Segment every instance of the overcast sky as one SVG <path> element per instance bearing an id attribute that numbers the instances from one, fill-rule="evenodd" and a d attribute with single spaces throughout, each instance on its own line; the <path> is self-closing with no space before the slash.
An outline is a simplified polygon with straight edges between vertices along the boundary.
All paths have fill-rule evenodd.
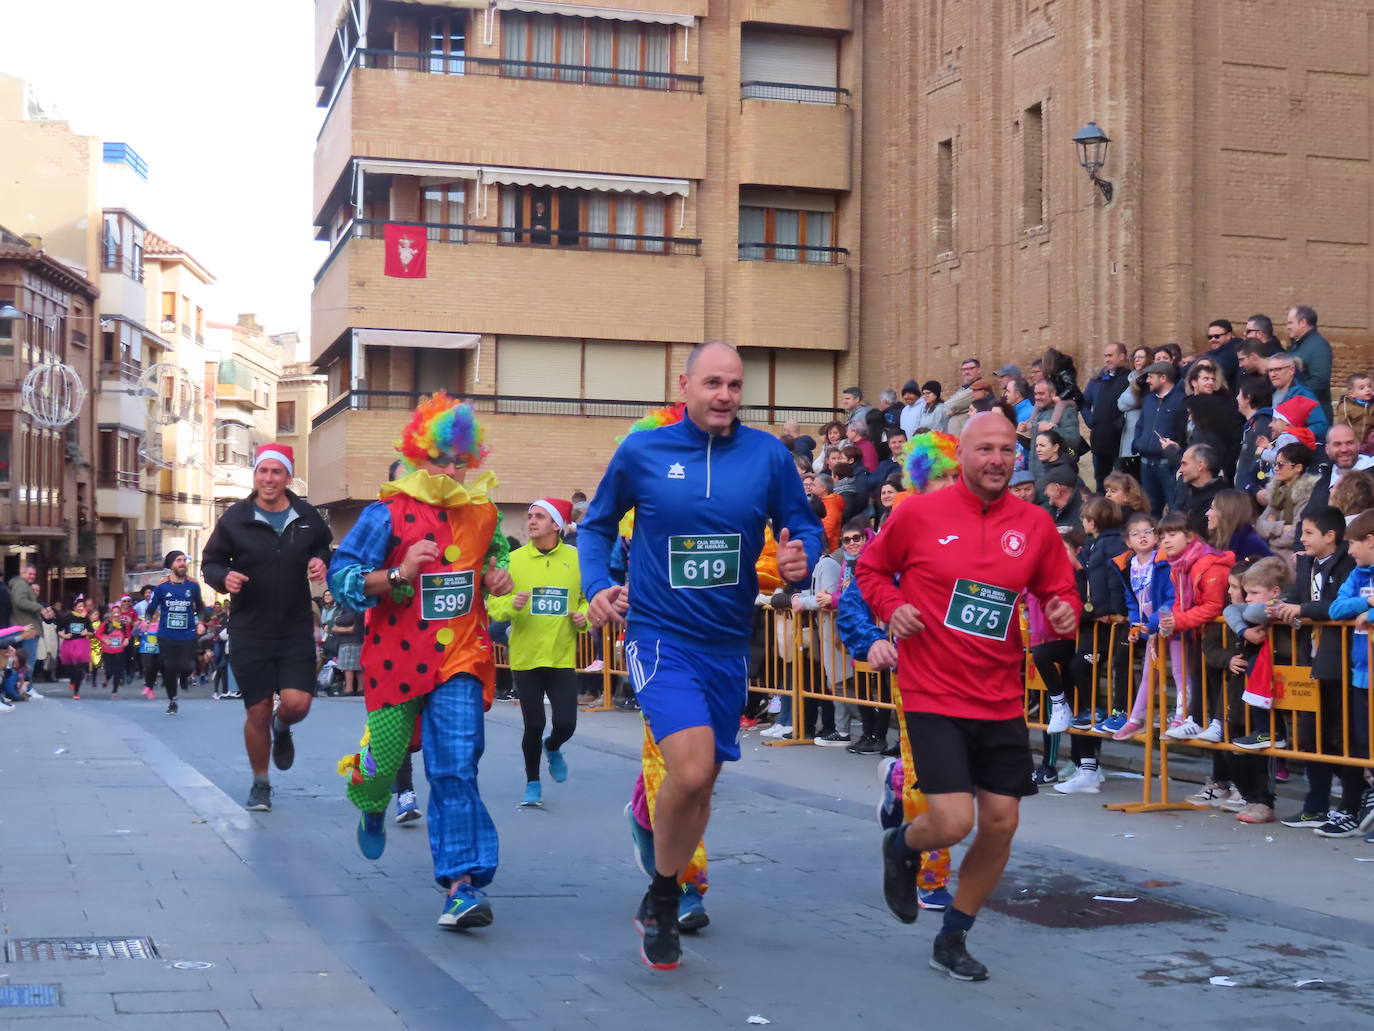
<path id="1" fill-rule="evenodd" d="M 324 244 L 314 242 L 311 224 L 311 171 L 314 140 L 324 112 L 313 105 L 313 4 L 308 0 L 236 0 L 228 4 L 194 0 L 3 0 L 0 71 L 29 80 L 46 106 L 57 108 L 78 133 L 129 143 L 149 164 L 152 199 L 146 217 L 149 227 L 191 253 L 218 277 L 210 317 L 231 322 L 238 312 L 256 312 L 269 331 L 308 330 L 311 277 L 325 255 Z"/>

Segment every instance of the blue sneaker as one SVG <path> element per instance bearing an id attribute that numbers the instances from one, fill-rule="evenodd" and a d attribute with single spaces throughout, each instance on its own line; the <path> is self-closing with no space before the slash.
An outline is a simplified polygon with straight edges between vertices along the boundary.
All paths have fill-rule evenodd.
<path id="1" fill-rule="evenodd" d="M 1122 710 L 1113 710 L 1110 716 L 1093 727 L 1093 732 L 1106 736 L 1112 736 L 1122 729 L 1127 721 L 1127 714 Z"/>
<path id="2" fill-rule="evenodd" d="M 400 792 L 397 797 L 397 813 L 395 819 L 396 824 L 404 825 L 421 819 L 422 815 L 419 811 L 415 792 L 412 790 Z"/>
<path id="3" fill-rule="evenodd" d="M 373 813 L 361 813 L 357 829 L 357 841 L 362 854 L 366 859 L 377 860 L 382 856 L 386 845 L 385 812 Z"/>
<path id="4" fill-rule="evenodd" d="M 457 886 L 446 900 L 438 922 L 438 926 L 455 929 L 463 929 L 471 927 L 484 927 L 493 923 L 493 913 L 483 891 L 466 882 Z"/>
<path id="5" fill-rule="evenodd" d="M 1363 839 L 1365 843 L 1374 844 L 1374 832 L 1369 833 L 1371 834 L 1366 835 Z"/>
<path id="6" fill-rule="evenodd" d="M 681 932 L 694 933 L 709 925 L 710 919 L 704 908 L 703 896 L 695 885 L 684 885 L 679 903 L 678 920 L 678 927 Z"/>
<path id="7" fill-rule="evenodd" d="M 544 749 L 551 777 L 557 782 L 561 783 L 566 781 L 568 776 L 568 768 L 566 760 L 560 750 L 549 750 L 547 737 L 544 742 Z"/>
<path id="8" fill-rule="evenodd" d="M 919 890 L 918 895 L 918 901 L 921 908 L 936 911 L 943 911 L 953 905 L 953 896 L 944 886 L 929 890 Z"/>
<path id="9" fill-rule="evenodd" d="M 1085 712 L 1074 714 L 1071 721 L 1071 727 L 1074 729 L 1091 729 L 1094 721 L 1091 713 Z"/>
<path id="10" fill-rule="evenodd" d="M 653 878 L 655 871 L 655 855 L 653 834 L 641 826 L 635 817 L 632 803 L 627 803 L 624 811 L 629 822 L 634 849 L 633 858 L 640 871 L 647 877 Z"/>
<path id="11" fill-rule="evenodd" d="M 883 791 L 877 807 L 877 818 L 880 825 L 884 830 L 900 826 L 902 819 L 902 809 L 900 797 L 893 784 L 893 770 L 900 768 L 900 760 L 892 757 L 883 759 L 878 768 L 878 776 Z"/>
<path id="12" fill-rule="evenodd" d="M 529 781 L 518 807 L 542 807 L 542 789 L 540 781 Z"/>

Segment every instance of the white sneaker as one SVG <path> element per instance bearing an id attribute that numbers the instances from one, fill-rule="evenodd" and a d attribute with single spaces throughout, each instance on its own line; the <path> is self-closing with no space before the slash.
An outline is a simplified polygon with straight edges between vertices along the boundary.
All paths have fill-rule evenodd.
<path id="1" fill-rule="evenodd" d="M 15 707 L 13 704 L 4 699 L 0 699 L 0 713 L 10 713 Z"/>
<path id="2" fill-rule="evenodd" d="M 1189 716 L 1170 728 L 1165 733 L 1165 737 L 1175 740 L 1191 740 L 1197 738 L 1202 732 L 1202 728 Z"/>
<path id="3" fill-rule="evenodd" d="M 1239 813 L 1248 804 L 1237 788 L 1232 787 L 1221 794 L 1217 800 L 1213 801 L 1212 805 L 1226 812 Z"/>
<path id="4" fill-rule="evenodd" d="M 1101 778 L 1097 770 L 1080 770 L 1067 780 L 1059 782 L 1054 785 L 1054 790 L 1061 793 L 1100 793 Z"/>
<path id="5" fill-rule="evenodd" d="M 38 692 L 34 687 L 30 686 L 28 690 L 28 694 L 30 698 L 41 699 L 45 696 Z"/>
<path id="6" fill-rule="evenodd" d="M 775 695 L 769 698 L 767 705 L 767 712 L 771 714 L 780 714 L 782 707 L 782 700 L 780 696 Z"/>
<path id="7" fill-rule="evenodd" d="M 1057 699 L 1052 702 L 1051 713 L 1046 732 L 1052 734 L 1065 732 L 1070 728 L 1072 717 L 1072 712 L 1065 699 Z"/>
<path id="8" fill-rule="evenodd" d="M 791 727 L 778 723 L 776 723 L 759 733 L 761 737 L 770 738 L 782 738 L 788 735 L 791 731 Z"/>
<path id="9" fill-rule="evenodd" d="M 600 659 L 595 659 L 584 668 L 581 672 L 588 673 L 595 673 L 602 672 L 604 668 L 604 661 Z"/>
<path id="10" fill-rule="evenodd" d="M 1192 805 L 1205 806 L 1219 806 L 1222 798 L 1227 795 L 1228 789 L 1222 788 L 1214 781 L 1210 781 L 1198 792 L 1187 797 L 1186 801 Z"/>
<path id="11" fill-rule="evenodd" d="M 1202 731 L 1194 737 L 1195 741 L 1201 742 L 1220 743 L 1223 739 L 1223 732 L 1221 723 L 1219 719 L 1212 719 L 1209 723 L 1206 729 Z"/>

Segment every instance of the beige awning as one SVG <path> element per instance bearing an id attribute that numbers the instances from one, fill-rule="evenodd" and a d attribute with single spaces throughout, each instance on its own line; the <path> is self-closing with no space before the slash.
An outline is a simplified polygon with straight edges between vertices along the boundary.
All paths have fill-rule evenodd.
<path id="1" fill-rule="evenodd" d="M 395 2 L 421 4 L 429 6 L 471 9 L 484 9 L 488 7 L 488 0 L 395 0 Z"/>
<path id="2" fill-rule="evenodd" d="M 476 349 L 480 341 L 480 334 L 474 333 L 439 332 L 370 329 L 355 329 L 355 342 L 362 347 L 398 347 L 448 349 Z"/>
<path id="3" fill-rule="evenodd" d="M 481 170 L 479 166 L 459 164 L 435 163 L 359 158 L 355 160 L 357 168 L 364 172 L 374 174 L 391 174 L 415 176 L 436 181 L 449 181 L 455 179 L 477 179 Z"/>
<path id="4" fill-rule="evenodd" d="M 483 166 L 482 181 L 489 184 L 542 186 L 603 191 L 685 196 L 689 194 L 689 180 L 677 179 L 620 176 Z"/>
<path id="5" fill-rule="evenodd" d="M 695 22 L 695 15 L 594 6 L 590 5 L 558 2 L 554 0 L 494 0 L 495 10 L 510 10 L 528 13 L 551 14 L 580 17 L 591 17 L 615 20 L 679 25 L 691 28 Z"/>

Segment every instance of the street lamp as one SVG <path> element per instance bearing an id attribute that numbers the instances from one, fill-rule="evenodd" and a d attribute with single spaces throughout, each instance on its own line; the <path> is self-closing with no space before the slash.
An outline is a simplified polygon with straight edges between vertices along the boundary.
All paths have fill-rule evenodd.
<path id="1" fill-rule="evenodd" d="M 1092 183 L 1098 187 L 1107 203 L 1112 202 L 1113 192 L 1113 183 L 1099 177 L 1098 172 L 1104 167 L 1110 139 L 1095 123 L 1091 121 L 1071 138 L 1078 148 L 1080 165 L 1086 170 Z"/>

